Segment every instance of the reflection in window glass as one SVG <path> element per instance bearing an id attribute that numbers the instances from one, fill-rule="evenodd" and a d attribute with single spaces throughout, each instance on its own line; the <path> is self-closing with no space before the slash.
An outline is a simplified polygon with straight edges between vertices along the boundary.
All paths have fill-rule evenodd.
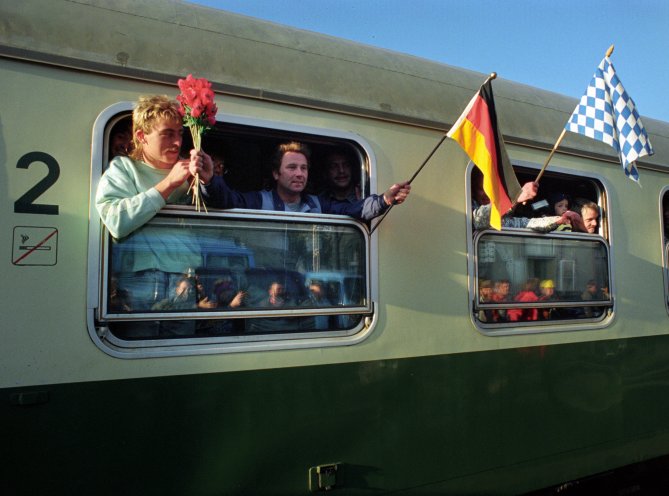
<path id="1" fill-rule="evenodd" d="M 543 236 L 487 232 L 478 237 L 476 242 L 477 264 L 477 290 L 478 298 L 475 305 L 475 314 L 478 321 L 489 324 L 497 323 L 584 318 L 591 319 L 602 318 L 612 303 L 609 293 L 609 260 L 607 247 L 603 239 L 569 235 Z"/>
<path id="2" fill-rule="evenodd" d="M 350 310 L 367 310 L 368 298 L 365 234 L 355 223 L 292 222 L 227 218 L 191 219 L 159 216 L 126 238 L 110 242 L 109 259 L 109 288 L 106 295 L 106 313 L 112 332 L 122 338 L 153 338 L 308 331 L 349 329 L 357 325 L 361 317 Z"/>

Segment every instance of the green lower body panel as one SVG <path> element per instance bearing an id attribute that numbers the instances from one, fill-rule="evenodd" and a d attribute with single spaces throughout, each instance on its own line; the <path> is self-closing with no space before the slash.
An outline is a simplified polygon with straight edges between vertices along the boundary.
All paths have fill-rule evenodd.
<path id="1" fill-rule="evenodd" d="M 669 453 L 669 337 L 658 337 L 453 355 L 257 371 L 54 385 L 3 390 L 0 414 L 6 460 L 2 463 L 4 494 L 95 495 L 210 495 L 309 494 L 318 488 L 316 467 L 324 466 L 323 479 L 339 494 L 515 494 L 533 491 Z"/>

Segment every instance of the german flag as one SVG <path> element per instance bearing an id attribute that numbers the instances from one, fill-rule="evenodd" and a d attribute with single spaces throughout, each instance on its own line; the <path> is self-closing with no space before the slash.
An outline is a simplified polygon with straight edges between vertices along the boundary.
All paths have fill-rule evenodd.
<path id="1" fill-rule="evenodd" d="M 501 231 L 501 218 L 512 206 L 513 202 L 518 196 L 521 189 L 510 162 L 505 149 L 503 139 L 498 127 L 491 83 L 490 77 L 471 100 L 462 114 L 446 135 L 458 142 L 473 162 L 483 173 L 483 188 L 491 202 L 490 226 Z"/>

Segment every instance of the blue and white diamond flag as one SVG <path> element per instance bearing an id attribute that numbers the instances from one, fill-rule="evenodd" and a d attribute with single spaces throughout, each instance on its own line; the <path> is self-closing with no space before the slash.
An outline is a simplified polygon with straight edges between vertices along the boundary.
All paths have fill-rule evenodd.
<path id="1" fill-rule="evenodd" d="M 622 85 L 609 58 L 605 57 L 598 66 L 588 87 L 565 126 L 567 130 L 604 142 L 611 146 L 618 152 L 626 176 L 635 181 L 639 182 L 639 175 L 634 162 L 640 157 L 654 154 L 653 149 L 634 103 Z"/>

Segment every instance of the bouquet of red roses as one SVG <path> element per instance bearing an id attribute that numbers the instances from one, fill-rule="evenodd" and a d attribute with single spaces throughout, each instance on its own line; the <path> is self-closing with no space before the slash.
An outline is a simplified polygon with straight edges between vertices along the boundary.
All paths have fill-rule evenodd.
<path id="1" fill-rule="evenodd" d="M 214 102 L 214 94 L 209 81 L 204 78 L 197 79 L 190 74 L 184 79 L 178 79 L 178 86 L 182 93 L 176 97 L 180 105 L 179 110 L 183 118 L 184 126 L 190 128 L 194 149 L 201 150 L 201 136 L 216 123 L 217 106 Z M 191 185 L 193 192 L 193 201 L 198 212 L 202 204 L 206 208 L 199 194 L 199 178 L 197 174 Z"/>

